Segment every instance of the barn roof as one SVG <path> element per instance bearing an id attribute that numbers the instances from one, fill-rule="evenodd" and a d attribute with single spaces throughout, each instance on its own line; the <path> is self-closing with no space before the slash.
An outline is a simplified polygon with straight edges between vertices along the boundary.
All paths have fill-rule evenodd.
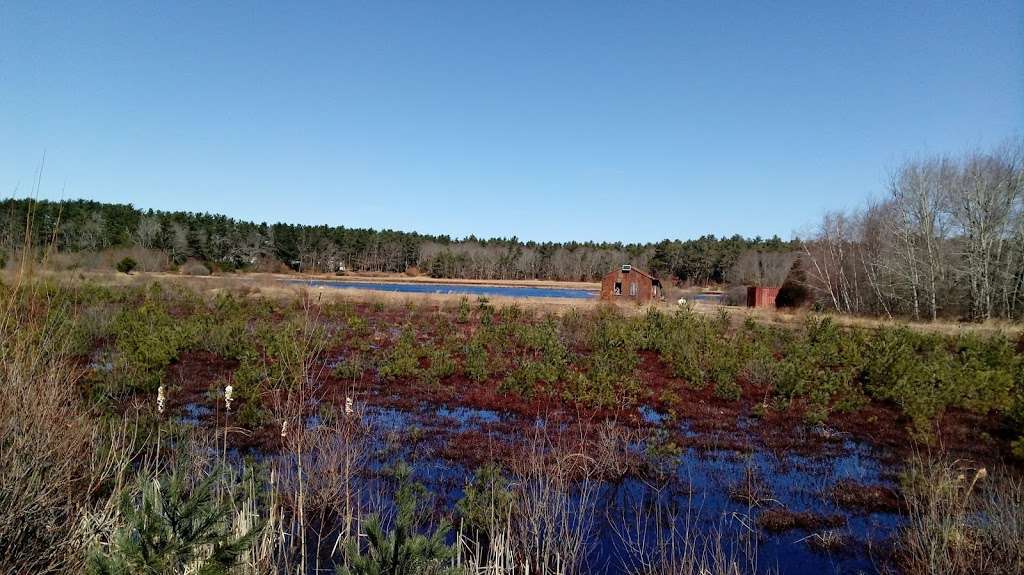
<path id="1" fill-rule="evenodd" d="M 635 272 L 648 278 L 655 282 L 659 282 L 659 279 L 651 274 L 644 271 L 636 267 L 631 265 L 630 270 L 631 272 Z M 621 266 L 620 268 L 609 273 L 616 273 L 622 271 Z"/>

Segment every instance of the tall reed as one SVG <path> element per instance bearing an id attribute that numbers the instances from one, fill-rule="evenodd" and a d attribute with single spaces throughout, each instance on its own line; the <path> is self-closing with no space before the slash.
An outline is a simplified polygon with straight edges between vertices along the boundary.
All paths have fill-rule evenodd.
<path id="1" fill-rule="evenodd" d="M 136 451 L 136 439 L 130 419 L 106 423 L 91 415 L 80 397 L 77 384 L 81 374 L 70 359 L 71 327 L 75 319 L 73 307 L 60 290 L 45 289 L 36 282 L 22 282 L 20 276 L 14 285 L 0 285 L 0 462 L 0 555 L 10 573 L 57 573 L 81 570 L 85 550 L 116 516 L 107 494 L 124 482 L 130 461 Z"/>
<path id="2" fill-rule="evenodd" d="M 939 456 L 917 455 L 910 462 L 903 480 L 903 491 L 907 512 L 907 523 L 897 545 L 897 562 L 901 571 L 910 575 L 940 573 L 951 575 L 982 573 L 994 575 L 1024 574 L 1024 480 L 1006 471 L 992 471 L 963 460 L 951 461 Z"/>

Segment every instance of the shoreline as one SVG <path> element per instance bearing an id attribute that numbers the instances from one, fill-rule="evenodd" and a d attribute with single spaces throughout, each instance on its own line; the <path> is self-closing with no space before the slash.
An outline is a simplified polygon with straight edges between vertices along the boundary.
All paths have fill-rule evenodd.
<path id="1" fill-rule="evenodd" d="M 310 281 L 345 281 L 369 283 L 418 284 L 457 284 L 504 287 L 532 287 L 597 290 L 600 284 L 588 282 L 565 282 L 534 280 L 445 280 L 437 278 L 358 274 L 339 276 L 323 274 L 289 274 L 260 272 L 220 273 L 207 276 L 189 275 L 172 272 L 135 272 L 131 276 L 110 271 L 69 271 L 37 270 L 33 275 L 71 282 L 89 279 L 109 285 L 129 285 L 154 281 L 166 281 L 194 286 L 215 292 L 223 289 L 250 288 L 265 296 L 294 296 L 298 290 L 311 288 L 295 282 Z M 748 318 L 767 324 L 789 326 L 806 321 L 807 317 L 817 315 L 830 318 L 844 327 L 875 329 L 885 327 L 894 328 L 903 327 L 921 332 L 951 335 L 971 333 L 1002 333 L 1009 337 L 1024 338 L 1024 324 L 997 320 L 981 323 L 942 320 L 935 322 L 916 322 L 901 318 L 879 318 L 826 313 L 817 314 L 807 309 L 784 310 L 708 304 L 691 300 L 692 310 L 704 314 L 726 313 L 732 321 L 740 322 Z M 680 308 L 674 301 L 654 302 L 638 306 L 602 301 L 597 298 L 578 298 L 490 296 L 489 300 L 498 305 L 521 304 L 533 308 L 554 311 L 611 304 L 627 314 L 642 313 L 652 307 L 666 312 Z M 420 298 L 438 304 L 454 304 L 462 298 L 461 294 L 392 292 L 369 289 L 345 288 L 332 290 L 332 298 L 368 301 L 403 301 Z M 4 270 L 5 281 L 17 282 L 8 271 Z"/>
<path id="2" fill-rule="evenodd" d="M 600 290 L 600 282 L 565 281 L 553 280 L 503 280 L 434 278 L 427 276 L 409 276 L 402 274 L 383 274 L 379 275 L 363 273 L 357 273 L 340 275 L 326 274 L 298 274 L 267 274 L 284 279 L 304 281 L 308 280 L 373 283 L 413 284 L 472 285 L 498 287 L 528 287 L 596 291 Z"/>

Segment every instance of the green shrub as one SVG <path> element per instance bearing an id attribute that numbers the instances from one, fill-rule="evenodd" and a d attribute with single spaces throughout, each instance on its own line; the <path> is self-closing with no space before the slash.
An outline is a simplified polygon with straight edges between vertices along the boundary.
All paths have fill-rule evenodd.
<path id="1" fill-rule="evenodd" d="M 1011 445 L 1011 452 L 1014 457 L 1019 460 L 1024 460 L 1024 433 L 1019 438 L 1013 441 Z"/>
<path id="2" fill-rule="evenodd" d="M 361 338 L 371 335 L 372 330 L 367 321 L 362 317 L 355 315 L 349 315 L 346 319 L 347 325 L 353 337 Z"/>
<path id="3" fill-rule="evenodd" d="M 628 349 L 605 348 L 593 352 L 586 356 L 584 363 L 586 371 L 581 376 L 583 385 L 577 387 L 577 399 L 594 405 L 610 407 L 622 407 L 630 405 L 636 401 L 641 385 L 634 371 L 639 361 L 635 351 Z"/>
<path id="4" fill-rule="evenodd" d="M 168 575 L 189 572 L 213 575 L 228 574 L 251 545 L 254 535 L 262 528 L 257 526 L 241 536 L 235 535 L 231 519 L 235 512 L 231 501 L 217 501 L 213 487 L 218 475 L 211 475 L 191 490 L 186 487 L 182 472 L 176 472 L 157 481 L 140 474 L 136 490 L 124 493 L 121 510 L 124 525 L 116 530 L 109 548 L 96 547 L 89 558 L 88 572 L 97 575 L 126 575 L 137 573 Z"/>
<path id="5" fill-rule="evenodd" d="M 182 318 L 172 317 L 157 298 L 150 298 L 139 307 L 124 309 L 114 323 L 113 330 L 116 335 L 117 368 L 114 377 L 119 379 L 118 386 L 151 391 L 156 388 L 165 368 L 184 350 L 195 346 L 203 331 L 203 323 L 186 317 Z"/>
<path id="6" fill-rule="evenodd" d="M 419 373 L 419 359 L 422 353 L 416 342 L 415 334 L 411 326 L 406 326 L 402 331 L 395 345 L 386 356 L 379 368 L 379 373 L 382 378 L 388 379 L 409 378 L 416 377 Z"/>
<path id="7" fill-rule="evenodd" d="M 835 325 L 829 318 L 815 318 L 811 317 L 803 329 L 803 337 L 790 342 L 783 361 L 779 364 L 776 394 L 785 401 L 797 398 L 805 398 L 809 404 L 807 417 L 810 422 L 817 423 L 823 421 L 831 410 L 848 411 L 858 409 L 866 401 L 859 380 L 864 361 L 862 351 L 864 346 L 862 334 L 856 330 L 844 330 Z"/>
<path id="8" fill-rule="evenodd" d="M 974 412 L 984 413 L 991 410 L 1000 411 L 1009 411 L 1014 405 L 1018 358 L 1011 342 L 1002 334 L 989 337 L 983 337 L 969 333 L 958 338 L 955 358 L 959 361 L 954 380 L 956 390 L 952 399 L 955 405 Z"/>
<path id="9" fill-rule="evenodd" d="M 741 396 L 742 391 L 741 387 L 734 377 L 729 377 L 718 380 L 716 380 L 714 388 L 714 395 L 719 398 L 734 401 L 738 400 Z"/>
<path id="10" fill-rule="evenodd" d="M 198 343 L 203 349 L 226 359 L 238 360 L 249 351 L 253 349 L 253 342 L 248 331 L 247 323 L 243 319 L 234 318 L 218 321 L 203 322 L 207 325 L 202 337 Z"/>
<path id="11" fill-rule="evenodd" d="M 993 411 L 1011 413 L 1017 402 L 1015 388 L 1019 389 L 1014 380 L 1020 361 L 1009 341 L 1001 335 L 985 338 L 971 333 L 954 339 L 942 335 L 920 333 L 904 328 L 880 329 L 870 341 L 863 376 L 865 390 L 873 398 L 896 403 L 921 432 L 928 431 L 933 420 L 950 406 L 982 413 Z"/>
<path id="12" fill-rule="evenodd" d="M 591 336 L 591 332 L 593 327 L 593 318 L 591 314 L 586 314 L 575 308 L 571 308 L 562 315 L 560 319 L 560 332 L 567 345 L 574 347 L 585 345 Z"/>
<path id="13" fill-rule="evenodd" d="M 509 480 L 505 478 L 500 467 L 495 464 L 488 464 L 477 469 L 472 480 L 465 485 L 462 498 L 456 503 L 456 512 L 461 519 L 464 528 L 480 543 L 482 548 L 487 548 L 486 540 L 494 533 L 495 526 L 501 526 L 508 519 L 513 503 Z"/>
<path id="14" fill-rule="evenodd" d="M 256 319 L 266 319 L 267 314 L 265 308 L 249 305 L 230 293 L 221 293 L 215 298 L 211 309 L 204 312 L 204 332 L 199 343 L 203 349 L 227 359 L 239 359 L 248 351 L 253 349 L 253 339 L 249 331 L 249 321 Z"/>
<path id="15" fill-rule="evenodd" d="M 459 573 L 452 565 L 454 550 L 445 543 L 451 526 L 445 521 L 426 534 L 420 533 L 427 525 L 426 501 L 427 491 L 423 484 L 412 482 L 409 467 L 401 463 L 395 471 L 398 487 L 395 497 L 396 516 L 394 528 L 385 532 L 378 515 L 371 516 L 365 525 L 367 545 L 365 551 L 359 547 L 359 538 L 352 538 L 347 547 L 348 566 L 342 566 L 338 571 L 343 575 L 423 575 Z"/>
<path id="16" fill-rule="evenodd" d="M 115 336 L 115 320 L 118 314 L 115 306 L 104 303 L 98 303 L 87 306 L 82 306 L 75 322 L 62 322 L 61 329 L 65 329 L 69 332 L 70 344 L 69 352 L 75 355 L 85 356 L 94 350 L 97 344 L 104 339 Z"/>
<path id="17" fill-rule="evenodd" d="M 464 348 L 464 368 L 467 375 L 470 379 L 476 382 L 482 382 L 487 380 L 490 376 L 491 371 L 489 365 L 489 355 L 485 345 L 480 337 L 474 336 L 467 343 Z"/>
<path id="18" fill-rule="evenodd" d="M 1018 438 L 1014 443 L 1014 455 L 1019 459 L 1024 460 L 1024 358 L 1019 358 L 1018 363 L 1016 385 L 1013 404 L 1010 409 L 1008 419 Z"/>
<path id="19" fill-rule="evenodd" d="M 437 347 L 429 350 L 426 355 L 429 361 L 429 366 L 426 371 L 425 378 L 428 383 L 436 383 L 446 378 L 451 376 L 455 373 L 457 366 L 450 351 L 445 347 Z"/>
<path id="20" fill-rule="evenodd" d="M 479 310 L 480 322 L 482 326 L 491 326 L 494 322 L 495 308 L 489 304 L 487 298 L 480 298 L 478 308 Z"/>
<path id="21" fill-rule="evenodd" d="M 703 363 L 704 378 L 713 382 L 715 393 L 718 397 L 725 399 L 739 399 L 740 386 L 737 381 L 740 375 L 743 362 L 742 348 L 730 340 L 723 340 L 720 345 L 712 345 L 706 351 Z"/>
<path id="22" fill-rule="evenodd" d="M 367 359 L 362 353 L 352 353 L 349 357 L 339 362 L 334 368 L 332 372 L 334 376 L 340 379 L 353 381 L 357 381 L 362 378 L 367 369 Z"/>
<path id="23" fill-rule="evenodd" d="M 583 368 L 582 373 L 576 372 L 570 377 L 572 397 L 577 401 L 597 406 L 612 407 L 622 407 L 633 403 L 639 394 L 640 384 L 635 372 L 639 364 L 637 349 L 639 343 L 633 323 L 613 314 L 602 313 L 592 327 L 589 342 L 590 350 L 575 362 Z"/>
<path id="24" fill-rule="evenodd" d="M 555 384 L 567 374 L 570 357 L 569 353 L 559 336 L 556 322 L 551 317 L 541 323 L 503 322 L 485 337 L 493 337 L 505 349 L 513 352 L 514 357 L 500 389 L 530 396 L 536 391 L 537 383 Z M 511 306 L 502 310 L 504 315 L 519 318 L 522 312 L 517 307 Z"/>
<path id="25" fill-rule="evenodd" d="M 658 351 L 660 358 L 667 364 L 674 376 L 684 379 L 691 388 L 703 389 L 710 379 L 726 377 L 721 371 L 730 370 L 732 361 L 728 356 L 732 352 L 725 341 L 725 330 L 728 324 L 698 316 L 688 309 L 681 309 L 672 316 L 667 318 L 658 314 L 647 314 L 641 331 L 648 347 Z"/>
<path id="26" fill-rule="evenodd" d="M 528 320 L 527 315 L 523 308 L 517 303 L 513 302 L 512 304 L 503 307 L 498 311 L 498 315 L 501 322 L 510 325 L 521 324 L 525 325 L 528 324 Z"/>
<path id="27" fill-rule="evenodd" d="M 275 388 L 294 388 L 308 376 L 304 370 L 308 342 L 322 339 L 322 329 L 314 328 L 314 334 L 306 334 L 300 318 L 278 324 L 263 323 L 257 339 L 263 345 L 263 354 L 259 357 L 264 381 Z"/>
<path id="28" fill-rule="evenodd" d="M 121 273 L 129 274 L 136 269 L 138 264 L 133 258 L 129 257 L 125 257 L 116 264 L 116 270 Z"/>
<path id="29" fill-rule="evenodd" d="M 469 321 L 471 309 L 468 298 L 464 296 L 460 298 L 457 314 L 457 323 L 464 324 Z"/>
<path id="30" fill-rule="evenodd" d="M 531 360 L 524 360 L 507 373 L 499 388 L 500 391 L 516 393 L 523 396 L 530 397 L 534 395 L 538 383 L 553 383 L 558 381 L 562 374 L 561 370 L 546 362 Z"/>
<path id="31" fill-rule="evenodd" d="M 772 387 L 778 382 L 778 364 L 771 352 L 765 349 L 754 349 L 746 359 L 741 370 L 743 376 L 750 384 L 760 387 Z"/>

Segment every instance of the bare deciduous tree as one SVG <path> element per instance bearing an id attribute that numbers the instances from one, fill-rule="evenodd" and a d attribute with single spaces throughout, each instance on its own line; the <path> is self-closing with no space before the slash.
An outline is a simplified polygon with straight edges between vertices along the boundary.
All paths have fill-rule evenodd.
<path id="1" fill-rule="evenodd" d="M 932 320 L 941 316 L 968 317 L 977 321 L 998 318 L 1019 319 L 1024 311 L 1024 157 L 1021 143 L 989 153 L 975 153 L 960 159 L 938 158 L 906 162 L 893 174 L 886 199 L 854 213 L 827 213 L 818 228 L 805 239 L 804 248 L 809 287 L 813 289 L 820 304 L 843 312 L 900 315 Z"/>

